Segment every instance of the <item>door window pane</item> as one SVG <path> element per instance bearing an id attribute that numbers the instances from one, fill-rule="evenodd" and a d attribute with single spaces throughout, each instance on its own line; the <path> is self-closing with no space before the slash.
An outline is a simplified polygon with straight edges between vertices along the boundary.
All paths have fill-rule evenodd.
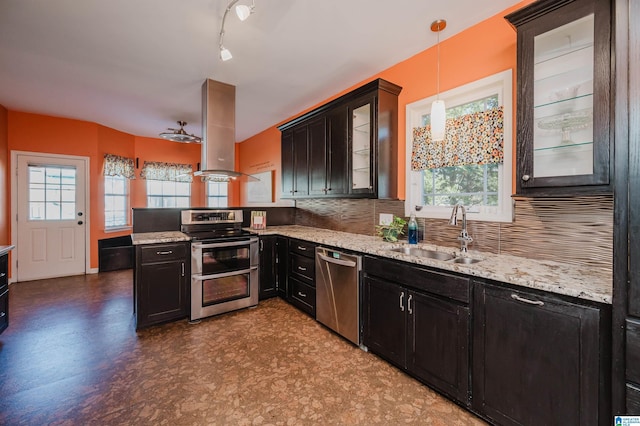
<path id="1" fill-rule="evenodd" d="M 28 188 L 29 220 L 74 220 L 76 212 L 76 169 L 69 167 L 46 166 L 28 165 Z"/>

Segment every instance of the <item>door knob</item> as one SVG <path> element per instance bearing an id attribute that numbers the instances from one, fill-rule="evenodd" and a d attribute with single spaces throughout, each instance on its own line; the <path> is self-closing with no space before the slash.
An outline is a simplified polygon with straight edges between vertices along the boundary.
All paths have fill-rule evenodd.
<path id="1" fill-rule="evenodd" d="M 82 216 L 84 214 L 82 212 L 78 212 L 77 214 L 78 216 Z"/>
<path id="2" fill-rule="evenodd" d="M 83 224 L 83 220 L 82 222 L 81 220 L 77 222 L 79 224 L 77 225 L 82 225 Z"/>

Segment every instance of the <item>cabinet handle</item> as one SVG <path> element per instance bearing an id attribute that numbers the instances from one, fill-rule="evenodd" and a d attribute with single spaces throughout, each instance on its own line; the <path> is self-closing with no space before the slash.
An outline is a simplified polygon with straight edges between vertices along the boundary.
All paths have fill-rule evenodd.
<path id="1" fill-rule="evenodd" d="M 301 297 L 306 298 L 307 296 L 306 294 L 299 291 L 298 290 L 298 295 Z"/>
<path id="2" fill-rule="evenodd" d="M 298 269 L 301 271 L 307 271 L 307 268 L 305 267 L 298 266 Z"/>
<path id="3" fill-rule="evenodd" d="M 167 251 L 159 251 L 155 253 L 158 255 L 168 255 L 173 253 L 173 251 L 171 250 Z"/>
<path id="4" fill-rule="evenodd" d="M 401 311 L 404 311 L 404 305 L 403 301 L 404 297 L 404 292 L 401 292 L 400 297 L 400 307 Z"/>
<path id="5" fill-rule="evenodd" d="M 185 263 L 183 262 L 181 263 L 181 267 L 182 277 L 186 276 L 185 275 Z"/>
<path id="6" fill-rule="evenodd" d="M 522 180 L 526 182 L 530 180 L 530 175 L 523 175 L 522 178 Z"/>
<path id="7" fill-rule="evenodd" d="M 525 303 L 533 305 L 542 306 L 544 305 L 544 302 L 531 300 L 524 298 L 521 297 L 516 294 L 512 294 L 511 297 L 512 299 Z"/>
<path id="8" fill-rule="evenodd" d="M 306 247 L 303 247 L 298 245 L 297 248 L 298 250 L 305 251 L 307 250 Z"/>
<path id="9" fill-rule="evenodd" d="M 6 317 L 6 313 L 3 311 L 4 312 L 0 312 L 0 318 L 4 317 L 5 315 Z"/>
<path id="10" fill-rule="evenodd" d="M 261 240 L 259 241 L 260 245 L 260 251 L 264 251 L 264 246 L 263 242 L 265 241 Z"/>
<path id="11" fill-rule="evenodd" d="M 413 310 L 411 308 L 412 294 L 410 294 L 408 298 L 407 303 L 408 313 L 411 314 L 413 313 Z"/>
<path id="12" fill-rule="evenodd" d="M 4 273 L 0 273 L 0 278 L 4 278 L 6 275 L 6 273 L 2 272 Z"/>

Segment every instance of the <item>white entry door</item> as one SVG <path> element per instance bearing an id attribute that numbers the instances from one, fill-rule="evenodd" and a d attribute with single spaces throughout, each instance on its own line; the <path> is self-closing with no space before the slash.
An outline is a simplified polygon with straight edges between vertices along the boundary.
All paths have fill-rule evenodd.
<path id="1" fill-rule="evenodd" d="M 54 156 L 50 157 L 36 155 L 18 154 L 17 159 L 17 277 L 16 281 L 22 281 L 81 274 L 85 274 L 86 256 L 85 177 L 85 161 L 81 159 Z"/>

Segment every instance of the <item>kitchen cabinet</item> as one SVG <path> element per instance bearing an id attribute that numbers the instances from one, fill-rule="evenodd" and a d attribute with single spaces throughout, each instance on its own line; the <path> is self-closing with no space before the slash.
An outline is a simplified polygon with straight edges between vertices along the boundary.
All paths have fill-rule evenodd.
<path id="1" fill-rule="evenodd" d="M 283 266 L 286 266 L 286 262 L 287 239 L 273 235 L 260 236 L 260 294 L 259 299 L 262 300 L 279 295 L 286 299 L 286 269 L 283 270 Z"/>
<path id="2" fill-rule="evenodd" d="M 470 280 L 467 278 L 367 256 L 364 260 L 363 291 L 363 343 L 370 351 L 379 355 L 435 389 L 465 405 L 469 405 L 469 363 L 470 311 L 468 305 L 470 298 Z"/>
<path id="3" fill-rule="evenodd" d="M 0 255 L 0 334 L 9 327 L 9 297 L 8 274 L 8 253 Z"/>
<path id="4" fill-rule="evenodd" d="M 277 251 L 277 236 L 260 236 L 259 243 L 259 300 L 263 300 L 277 295 L 277 283 L 278 279 L 277 270 L 277 260 L 278 262 Z"/>
<path id="5" fill-rule="evenodd" d="M 134 289 L 136 320 L 137 329 L 168 321 L 187 317 L 189 310 L 190 265 L 188 260 L 190 244 L 186 243 L 172 243 L 137 245 L 134 275 Z"/>
<path id="6" fill-rule="evenodd" d="M 282 169 L 282 198 L 290 198 L 308 196 L 309 186 L 308 154 L 309 146 L 309 130 L 307 125 L 282 133 L 282 153 L 281 157 L 282 161 L 281 165 Z"/>
<path id="7" fill-rule="evenodd" d="M 517 30 L 517 178 L 517 194 L 528 196 L 545 196 L 572 195 L 611 191 L 611 119 L 611 2 L 607 0 L 539 0 L 505 17 Z"/>
<path id="8" fill-rule="evenodd" d="M 541 425 L 545 424 L 584 425 L 610 424 L 610 383 L 608 371 L 610 359 L 605 353 L 611 344 L 607 336 L 610 332 L 610 322 L 606 307 L 584 304 L 543 293 L 477 282 L 474 291 L 473 318 L 473 409 L 499 425 Z"/>
<path id="9" fill-rule="evenodd" d="M 283 198 L 349 197 L 358 198 L 397 198 L 397 167 L 398 97 L 401 87 L 381 79 L 377 79 L 297 118 L 278 127 L 282 134 Z M 306 153 L 306 164 L 302 165 L 304 160 L 302 152 Z M 300 181 L 296 182 L 297 175 Z"/>
<path id="10" fill-rule="evenodd" d="M 288 268 L 287 279 L 287 300 L 296 307 L 315 318 L 316 295 L 315 286 L 315 244 L 310 242 L 296 239 L 289 239 L 288 243 L 287 264 Z"/>

